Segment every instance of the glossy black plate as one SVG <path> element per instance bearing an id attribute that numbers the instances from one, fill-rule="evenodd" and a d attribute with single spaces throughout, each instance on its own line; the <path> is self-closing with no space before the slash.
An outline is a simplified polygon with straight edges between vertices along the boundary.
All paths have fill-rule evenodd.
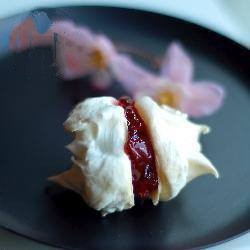
<path id="1" fill-rule="evenodd" d="M 45 10 L 51 18 L 69 18 L 80 24 L 89 25 L 93 30 L 103 32 L 110 36 L 114 41 L 129 44 L 161 56 L 167 43 L 173 40 L 181 41 L 194 60 L 196 67 L 195 78 L 215 80 L 225 86 L 227 96 L 223 108 L 215 115 L 198 121 L 210 125 L 213 129 L 212 133 L 203 139 L 204 151 L 217 167 L 221 175 L 219 181 L 210 176 L 199 178 L 188 185 L 177 198 L 167 203 L 162 203 L 156 207 L 147 202 L 140 204 L 128 211 L 111 215 L 103 218 L 93 210 L 87 207 L 78 195 L 48 183 L 45 178 L 70 167 L 70 155 L 64 147 L 72 138 L 63 131 L 62 123 L 76 102 L 88 96 L 103 95 L 119 96 L 125 93 L 118 83 L 114 83 L 110 90 L 100 93 L 93 92 L 86 79 L 69 82 L 64 82 L 56 77 L 56 70 L 53 66 L 53 56 L 49 48 L 32 49 L 22 53 L 10 53 L 5 51 L 8 39 L 8 30 L 14 21 L 19 20 L 18 16 L 1 21 L 0 94 L 0 136 L 1 140 L 0 147 L 0 224 L 5 227 L 18 233 L 48 244 L 71 249 L 136 249 L 140 248 L 157 249 L 179 249 L 203 246 L 225 240 L 250 229 L 250 167 L 249 163 L 250 151 L 250 92 L 249 83 L 250 53 L 239 45 L 213 32 L 192 24 L 162 15 L 135 10 L 105 7 L 75 7 Z"/>

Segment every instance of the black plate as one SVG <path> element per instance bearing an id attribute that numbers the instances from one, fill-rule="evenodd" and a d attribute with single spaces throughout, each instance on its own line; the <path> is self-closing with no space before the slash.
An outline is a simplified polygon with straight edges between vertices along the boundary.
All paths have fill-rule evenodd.
<path id="1" fill-rule="evenodd" d="M 137 10 L 103 7 L 76 7 L 72 8 L 52 9 L 45 10 L 52 17 L 68 17 L 78 23 L 89 25 L 92 29 L 106 33 L 116 41 L 120 41 L 160 55 L 163 53 L 166 44 L 173 40 L 180 40 L 194 59 L 196 67 L 196 77 L 218 81 L 226 87 L 227 97 L 223 108 L 213 116 L 198 121 L 209 124 L 214 131 L 203 139 L 205 152 L 217 167 L 222 177 L 218 180 L 210 176 L 199 178 L 187 186 L 176 199 L 155 207 L 148 203 L 138 205 L 129 211 L 118 213 L 102 218 L 93 210 L 86 206 L 78 195 L 47 183 L 46 178 L 69 167 L 70 163 L 70 155 L 63 146 L 72 140 L 63 130 L 62 123 L 75 103 L 84 97 L 96 95 L 85 80 L 64 82 L 55 76 L 56 70 L 50 66 L 53 62 L 51 50 L 47 49 L 32 49 L 22 53 L 2 55 L 0 61 L 1 82 L 0 87 L 0 112 L 1 116 L 0 129 L 0 163 L 1 167 L 0 184 L 0 225 L 26 236 L 53 245 L 73 249 L 94 248 L 135 249 L 139 247 L 176 249 L 202 246 L 224 240 L 250 229 L 250 194 L 249 190 L 250 170 L 249 164 L 250 146 L 250 129 L 249 51 L 222 36 L 195 25 L 162 15 Z M 110 95 L 119 96 L 125 92 L 115 83 L 111 89 L 98 95 Z M 4 27 L 11 26 L 13 18 L 2 21 Z M 2 39 L 2 49 L 6 44 L 8 38 L 6 32 Z"/>

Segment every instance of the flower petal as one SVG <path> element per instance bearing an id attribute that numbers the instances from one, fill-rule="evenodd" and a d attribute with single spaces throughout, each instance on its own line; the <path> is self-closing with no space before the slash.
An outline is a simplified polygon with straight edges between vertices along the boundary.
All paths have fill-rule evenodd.
<path id="1" fill-rule="evenodd" d="M 190 57 L 185 52 L 180 44 L 176 42 L 172 42 L 166 51 L 163 59 L 160 71 L 160 74 L 164 77 L 168 78 L 169 81 L 181 83 L 187 83 L 191 82 L 192 77 L 193 73 L 193 65 Z"/>
<path id="2" fill-rule="evenodd" d="M 209 115 L 216 111 L 222 104 L 224 97 L 224 89 L 216 84 L 204 81 L 200 82 L 197 82 L 191 85 L 186 86 L 188 85 L 182 86 L 182 89 L 183 93 L 182 98 L 180 102 L 180 109 L 184 112 L 191 116 L 196 117 L 204 116 L 205 115 Z"/>
<path id="3" fill-rule="evenodd" d="M 80 53 L 73 48 L 71 49 L 63 50 L 59 50 L 57 53 L 56 61 L 57 61 L 58 72 L 58 76 L 65 80 L 71 80 L 79 78 L 84 76 L 89 73 L 90 69 L 87 63 L 86 55 L 85 57 L 84 53 Z"/>
<path id="4" fill-rule="evenodd" d="M 158 88 L 157 84 L 154 84 L 157 77 L 145 69 L 144 69 L 131 60 L 130 58 L 124 55 L 117 55 L 115 59 L 114 59 L 112 63 L 111 70 L 116 80 L 120 82 L 126 91 L 133 96 L 133 97 L 142 92 L 150 92 L 154 93 L 157 89 Z"/>
<path id="5" fill-rule="evenodd" d="M 95 47 L 101 51 L 106 59 L 107 62 L 110 62 L 112 58 L 112 57 L 116 55 L 116 50 L 111 40 L 107 37 L 103 35 L 96 35 L 94 46 Z"/>
<path id="6" fill-rule="evenodd" d="M 57 52 L 58 56 L 57 60 L 59 67 L 59 71 L 62 72 L 62 77 L 67 80 L 77 78 L 98 70 L 92 62 L 91 57 L 93 51 L 96 50 L 102 55 L 105 64 L 108 63 L 110 57 L 115 54 L 115 50 L 113 45 L 111 41 L 106 37 L 101 35 L 95 35 L 90 31 L 86 28 L 82 26 L 77 26 L 73 23 L 69 21 L 61 21 L 53 24 L 51 28 L 54 32 L 58 34 L 58 48 Z"/>
<path id="7" fill-rule="evenodd" d="M 78 46 L 79 48 L 86 47 L 90 47 L 93 42 L 94 36 L 92 32 L 87 28 L 83 26 L 76 26 L 73 22 L 69 21 L 58 21 L 53 23 L 50 29 L 53 33 L 57 33 L 60 40 L 65 42 L 68 46 Z"/>
<path id="8" fill-rule="evenodd" d="M 50 44 L 52 40 L 50 35 L 48 31 L 46 33 L 42 34 L 38 32 L 37 31 L 33 21 L 32 18 L 28 18 L 23 22 L 14 27 L 10 35 L 9 44 L 9 49 L 15 51 L 22 51 L 31 47 L 38 46 L 44 46 Z"/>
<path id="9" fill-rule="evenodd" d="M 92 86 L 94 90 L 100 91 L 105 90 L 111 85 L 111 81 L 112 79 L 110 73 L 111 72 L 105 71 L 99 71 L 92 75 L 91 76 L 91 86 Z"/>
<path id="10" fill-rule="evenodd" d="M 57 60 L 59 67 L 59 71 L 63 73 L 61 74 L 64 79 L 68 80 L 80 77 L 85 75 L 94 73 L 94 76 L 97 71 L 102 71 L 106 69 L 112 58 L 116 53 L 113 43 L 106 36 L 102 35 L 96 35 L 86 28 L 82 26 L 77 26 L 73 23 L 69 21 L 60 21 L 53 24 L 51 28 L 54 32 L 58 34 L 58 41 L 59 39 L 57 55 L 58 54 Z M 102 86 L 99 74 L 95 81 L 95 85 L 99 87 L 106 88 L 106 86 Z M 107 82 L 105 78 L 104 82 L 108 83 L 110 79 Z"/>

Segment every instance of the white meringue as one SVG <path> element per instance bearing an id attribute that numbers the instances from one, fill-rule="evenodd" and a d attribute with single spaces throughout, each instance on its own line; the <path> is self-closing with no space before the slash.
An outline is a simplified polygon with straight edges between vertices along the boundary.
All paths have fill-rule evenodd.
<path id="1" fill-rule="evenodd" d="M 73 142 L 66 147 L 73 153 L 72 159 L 73 165 L 71 169 L 49 179 L 56 182 L 64 187 L 69 188 L 79 193 L 88 205 L 97 210 L 101 211 L 103 215 L 114 212 L 130 208 L 134 205 L 134 196 L 133 192 L 131 164 L 128 156 L 124 150 L 124 146 L 127 140 L 128 128 L 123 108 L 117 105 L 117 100 L 111 97 L 100 97 L 98 98 L 89 98 L 76 106 L 64 124 L 66 130 L 74 134 L 75 138 Z M 150 137 L 153 147 L 156 159 L 156 165 L 159 182 L 158 190 L 150 195 L 155 206 L 159 200 L 165 201 L 174 198 L 187 183 L 198 176 L 205 174 L 212 174 L 218 178 L 218 172 L 212 164 L 201 152 L 201 146 L 199 142 L 199 137 L 201 133 L 206 133 L 210 130 L 207 126 L 199 125 L 190 122 L 185 114 L 165 106 L 160 106 L 148 97 L 140 97 L 135 102 L 135 107 L 147 126 Z"/>
<path id="2" fill-rule="evenodd" d="M 188 182 L 197 177 L 204 174 L 212 174 L 218 178 L 218 172 L 212 164 L 201 152 L 201 146 L 199 142 L 199 138 L 200 134 L 209 132 L 209 127 L 202 125 L 198 125 L 189 121 L 186 115 L 169 107 L 164 105 L 160 106 L 149 97 L 140 97 L 135 102 L 135 106 L 146 124 L 147 124 L 150 136 L 153 146 L 156 158 L 156 166 L 158 174 L 159 182 L 158 192 L 152 194 L 152 199 L 154 204 L 157 204 L 159 200 L 165 201 L 175 197 Z"/>
<path id="3" fill-rule="evenodd" d="M 49 179 L 58 183 L 79 193 L 90 207 L 101 211 L 103 215 L 114 212 L 130 208 L 134 205 L 134 199 L 132 181 L 131 164 L 127 155 L 124 151 L 124 145 L 127 139 L 127 126 L 123 108 L 114 104 L 117 100 L 109 96 L 99 98 L 90 98 L 81 103 L 76 106 L 64 124 L 66 130 L 70 132 L 74 132 L 75 138 L 73 142 L 66 147 L 75 155 L 72 158 L 73 166 L 70 170 Z"/>

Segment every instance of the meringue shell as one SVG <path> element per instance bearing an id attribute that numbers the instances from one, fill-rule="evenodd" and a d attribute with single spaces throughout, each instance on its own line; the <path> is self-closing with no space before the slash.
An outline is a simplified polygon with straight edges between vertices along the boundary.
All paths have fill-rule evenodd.
<path id="1" fill-rule="evenodd" d="M 93 208 L 101 211 L 103 215 L 117 211 L 121 211 L 129 208 L 134 205 L 134 199 L 132 181 L 131 164 L 127 155 L 124 151 L 124 145 L 127 139 L 127 126 L 123 108 L 114 104 L 117 100 L 109 96 L 99 98 L 90 98 L 81 103 L 76 106 L 64 124 L 66 130 L 74 134 L 75 138 L 73 142 L 66 147 L 74 154 L 72 158 L 73 164 L 71 169 L 63 173 L 49 179 L 80 194 L 88 205 Z"/>
<path id="2" fill-rule="evenodd" d="M 210 161 L 201 153 L 201 146 L 199 142 L 199 135 L 209 132 L 209 128 L 207 126 L 195 124 L 188 120 L 186 115 L 167 106 L 163 105 L 160 106 L 149 97 L 140 97 L 135 102 L 135 106 L 147 126 L 154 149 L 156 160 L 156 165 L 159 181 L 159 186 L 157 192 L 151 194 L 151 198 L 155 206 L 159 201 L 166 201 L 176 197 L 183 187 L 191 180 L 201 175 L 208 174 L 213 174 L 217 179 L 219 175 L 217 171 Z"/>
<path id="3" fill-rule="evenodd" d="M 89 98 L 77 105 L 70 114 L 68 119 L 65 121 L 64 126 L 67 131 L 74 134 L 74 140 L 66 147 L 73 153 L 72 160 L 73 164 L 70 169 L 56 176 L 50 177 L 49 179 L 80 194 L 87 204 L 94 209 L 101 211 L 102 215 L 131 208 L 134 204 L 134 198 L 132 182 L 132 178 L 131 163 L 128 156 L 124 150 L 124 146 L 127 140 L 128 130 L 123 108 L 117 105 L 117 99 L 110 97 L 101 97 L 97 98 Z M 200 175 L 211 174 L 218 178 L 219 175 L 216 169 L 212 164 L 201 152 L 201 146 L 199 142 L 200 135 L 209 132 L 209 127 L 193 123 L 187 119 L 187 115 L 163 105 L 160 106 L 149 97 L 140 97 L 135 102 L 135 106 L 138 112 L 146 124 L 153 147 L 156 160 L 156 166 L 159 182 L 158 189 L 152 193 L 150 197 L 155 205 L 160 201 L 166 201 L 176 197 L 183 187 L 189 182 Z"/>

